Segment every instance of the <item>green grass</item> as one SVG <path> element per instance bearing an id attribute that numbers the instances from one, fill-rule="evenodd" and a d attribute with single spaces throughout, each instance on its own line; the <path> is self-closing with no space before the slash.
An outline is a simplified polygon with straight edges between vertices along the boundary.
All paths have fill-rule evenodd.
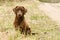
<path id="1" fill-rule="evenodd" d="M 60 32 L 59 29 L 60 31 L 59 25 L 58 25 L 53 21 L 46 15 L 45 16 L 44 12 L 40 11 L 38 7 L 38 3 L 37 3 L 33 1 L 25 1 L 23 2 L 9 2 L 3 3 L 3 5 L 0 3 L 1 4 L 0 9 L 0 40 L 60 40 Z M 25 36 L 19 33 L 21 32 L 17 31 L 17 33 L 14 29 L 13 24 L 15 16 L 13 10 L 12 9 L 16 6 L 18 5 L 20 5 L 18 6 L 23 5 L 26 9 L 27 7 L 28 12 L 26 13 L 25 17 L 28 22 L 28 23 L 31 28 L 32 32 L 34 32 L 39 33 L 33 36 L 33 35 L 28 36 L 30 35 L 26 36 L 28 37 L 23 37 Z"/>

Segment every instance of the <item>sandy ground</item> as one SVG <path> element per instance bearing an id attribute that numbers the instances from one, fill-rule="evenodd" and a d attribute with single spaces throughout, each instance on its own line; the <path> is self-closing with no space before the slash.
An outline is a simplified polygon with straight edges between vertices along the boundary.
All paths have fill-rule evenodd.
<path id="1" fill-rule="evenodd" d="M 51 19 L 55 21 L 59 24 L 60 24 L 60 3 L 40 3 L 40 5 L 38 6 L 40 10 L 43 10 L 41 11 L 45 12 L 45 14 L 51 18 Z"/>

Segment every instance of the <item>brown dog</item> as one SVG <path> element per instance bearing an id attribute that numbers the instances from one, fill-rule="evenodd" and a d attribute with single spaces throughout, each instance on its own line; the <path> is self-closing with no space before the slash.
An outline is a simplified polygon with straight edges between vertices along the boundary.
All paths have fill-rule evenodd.
<path id="1" fill-rule="evenodd" d="M 15 14 L 16 15 L 15 18 L 14 24 L 15 30 L 18 30 L 18 28 L 21 32 L 21 34 L 26 34 L 24 35 L 31 34 L 31 30 L 27 23 L 26 22 L 24 16 L 27 11 L 27 9 L 26 9 L 22 6 L 16 6 L 13 10 L 13 11 Z"/>

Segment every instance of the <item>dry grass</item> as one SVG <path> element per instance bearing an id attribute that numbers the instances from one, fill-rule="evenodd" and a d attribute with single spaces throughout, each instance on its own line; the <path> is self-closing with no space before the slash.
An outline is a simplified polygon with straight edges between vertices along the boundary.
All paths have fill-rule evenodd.
<path id="1" fill-rule="evenodd" d="M 43 13 L 45 12 L 40 11 L 38 7 L 37 8 L 38 3 L 33 1 L 26 1 L 22 2 L 11 2 L 1 3 L 0 6 L 1 4 L 0 9 L 0 40 L 60 40 L 60 30 L 59 25 L 58 25 L 54 22 L 47 16 Z M 33 33 L 34 32 L 39 33 L 33 36 L 33 35 L 28 36 L 30 35 L 28 35 L 27 37 L 24 37 L 24 35 L 20 34 L 18 30 L 17 33 L 14 29 L 13 24 L 14 18 L 15 16 L 12 10 L 15 6 L 16 6 L 19 5 L 19 6 L 22 5 L 28 9 L 28 11 L 25 16 L 27 21 L 28 22 L 30 27 L 31 27 Z"/>

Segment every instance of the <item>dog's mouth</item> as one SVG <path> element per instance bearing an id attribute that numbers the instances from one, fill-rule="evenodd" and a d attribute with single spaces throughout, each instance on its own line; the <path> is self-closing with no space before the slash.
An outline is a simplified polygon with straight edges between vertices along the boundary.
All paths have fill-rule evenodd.
<path id="1" fill-rule="evenodd" d="M 17 17 L 21 17 L 22 15 L 22 13 L 18 13 L 17 16 Z"/>

